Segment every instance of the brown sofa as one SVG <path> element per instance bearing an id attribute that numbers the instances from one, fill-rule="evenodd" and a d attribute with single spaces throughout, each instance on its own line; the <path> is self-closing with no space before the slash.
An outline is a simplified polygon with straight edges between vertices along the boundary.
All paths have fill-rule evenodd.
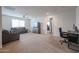
<path id="1" fill-rule="evenodd" d="M 19 40 L 20 36 L 17 32 L 14 32 L 6 30 L 2 30 L 2 44 L 3 44 L 17 40 Z"/>

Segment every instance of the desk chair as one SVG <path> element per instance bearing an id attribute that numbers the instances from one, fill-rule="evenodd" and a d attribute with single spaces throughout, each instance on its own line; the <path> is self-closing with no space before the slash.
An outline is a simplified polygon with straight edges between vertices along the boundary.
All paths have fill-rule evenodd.
<path id="1" fill-rule="evenodd" d="M 67 33 L 68 32 L 64 32 L 63 33 L 62 28 L 59 28 L 60 37 L 64 38 L 64 40 L 60 41 L 62 46 L 63 43 L 66 43 L 68 38 Z"/>

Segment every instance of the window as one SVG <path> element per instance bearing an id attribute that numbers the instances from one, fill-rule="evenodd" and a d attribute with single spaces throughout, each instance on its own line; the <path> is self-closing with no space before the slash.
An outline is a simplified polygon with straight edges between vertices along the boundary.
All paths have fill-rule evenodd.
<path id="1" fill-rule="evenodd" d="M 37 23 L 33 23 L 33 27 L 37 27 Z"/>
<path id="2" fill-rule="evenodd" d="M 25 21 L 23 20 L 12 19 L 12 27 L 25 27 Z"/>

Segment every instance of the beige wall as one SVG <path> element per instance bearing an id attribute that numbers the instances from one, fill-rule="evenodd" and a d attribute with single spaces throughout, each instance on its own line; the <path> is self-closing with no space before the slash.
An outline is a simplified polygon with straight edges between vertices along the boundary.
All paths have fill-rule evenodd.
<path id="1" fill-rule="evenodd" d="M 79 30 L 79 7 L 77 7 L 76 10 L 76 24 Z"/>
<path id="2" fill-rule="evenodd" d="M 2 15 L 1 6 L 0 9 L 0 49 L 2 46 Z"/>
<path id="3" fill-rule="evenodd" d="M 76 22 L 76 8 L 75 10 L 71 10 L 63 13 L 52 15 L 51 16 L 53 19 L 52 23 L 53 23 L 52 27 L 53 26 L 52 28 L 54 29 L 52 29 L 54 37 L 55 36 L 59 36 L 59 27 L 63 27 L 62 28 L 64 31 L 73 30 L 73 24 L 77 23 Z M 47 30 L 45 29 L 47 29 L 46 25 L 48 20 L 50 17 L 46 17 L 43 22 L 43 27 L 44 33 L 47 33 Z"/>
<path id="4" fill-rule="evenodd" d="M 54 35 L 60 36 L 59 35 L 59 29 L 58 31 L 59 27 L 62 27 L 63 31 L 73 30 L 73 24 L 76 24 L 76 10 L 72 10 L 67 12 L 66 12 L 55 16 L 53 20 L 54 20 Z"/>

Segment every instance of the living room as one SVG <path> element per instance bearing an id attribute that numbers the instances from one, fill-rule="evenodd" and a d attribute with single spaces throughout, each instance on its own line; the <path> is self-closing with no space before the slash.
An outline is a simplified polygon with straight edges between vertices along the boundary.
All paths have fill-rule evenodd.
<path id="1" fill-rule="evenodd" d="M 75 24 L 78 28 L 79 30 L 79 25 L 78 21 L 79 17 L 78 18 L 79 14 L 79 7 L 73 6 L 23 6 L 25 7 L 19 6 L 11 6 L 13 7 L 9 6 L 4 6 L 0 8 L 2 8 L 2 12 L 1 10 L 2 14 L 2 20 L 0 20 L 2 23 L 1 28 L 0 26 L 1 30 L 7 30 L 15 34 L 12 34 L 12 40 L 15 36 L 17 39 L 17 41 L 16 41 L 9 43 L 1 48 L 4 48 L 1 50 L 11 50 L 11 51 L 8 52 L 20 52 L 22 51 L 23 52 L 27 51 L 25 52 L 75 52 L 73 51 L 72 50 L 67 48 L 67 46 L 65 47 L 61 47 L 63 46 L 59 43 L 58 44 L 60 44 L 59 48 L 61 49 L 57 48 L 59 46 L 55 47 L 55 49 L 54 47 L 52 48 L 53 47 L 49 44 L 45 43 L 44 42 L 45 38 L 47 41 L 45 41 L 46 43 L 49 39 L 50 42 L 54 36 L 55 37 L 54 39 L 56 38 L 58 41 L 62 39 L 63 38 L 60 38 L 59 28 L 62 27 L 63 31 L 67 32 L 68 31 L 73 31 L 73 24 Z M 50 29 L 48 33 L 47 28 L 47 24 L 50 19 L 52 19 L 52 28 L 51 30 Z M 18 39 L 23 39 L 24 39 L 25 42 L 26 40 L 25 44 L 23 41 L 24 40 L 21 40 L 21 42 L 22 46 L 20 47 L 17 46 L 20 42 L 18 43 Z M 37 27 L 38 25 L 38 23 L 40 23 L 39 27 Z M 56 42 L 56 41 L 53 40 L 52 43 Z M 16 45 L 16 47 L 19 47 L 16 49 L 14 46 Z M 14 49 L 12 48 L 13 46 L 15 49 L 13 50 L 10 49 Z M 56 43 L 53 45 L 54 46 L 56 46 Z M 17 51 L 18 49 L 21 48 L 19 51 Z M 52 29 L 52 31 L 50 34 L 49 32 L 51 31 Z M 41 44 L 37 44 L 38 43 L 39 43 L 42 42 Z M 38 49 L 36 48 L 38 45 Z M 50 38 L 48 37 L 53 36 Z M 42 45 L 43 45 L 45 46 L 42 47 Z M 54 50 L 52 50 L 53 48 L 54 48 Z M 21 50 L 25 49 L 24 50 L 24 51 Z M 3 39 L 0 41 L 1 42 Z M 57 49 L 56 51 L 56 47 Z M 17 32 L 19 33 L 16 33 Z M 20 34 L 22 35 L 19 35 Z M 5 40 L 5 37 L 4 38 Z M 2 44 L 1 45 L 2 47 Z M 40 46 L 41 45 L 41 48 Z M 17 50 L 15 51 L 14 50 L 15 50 Z"/>

